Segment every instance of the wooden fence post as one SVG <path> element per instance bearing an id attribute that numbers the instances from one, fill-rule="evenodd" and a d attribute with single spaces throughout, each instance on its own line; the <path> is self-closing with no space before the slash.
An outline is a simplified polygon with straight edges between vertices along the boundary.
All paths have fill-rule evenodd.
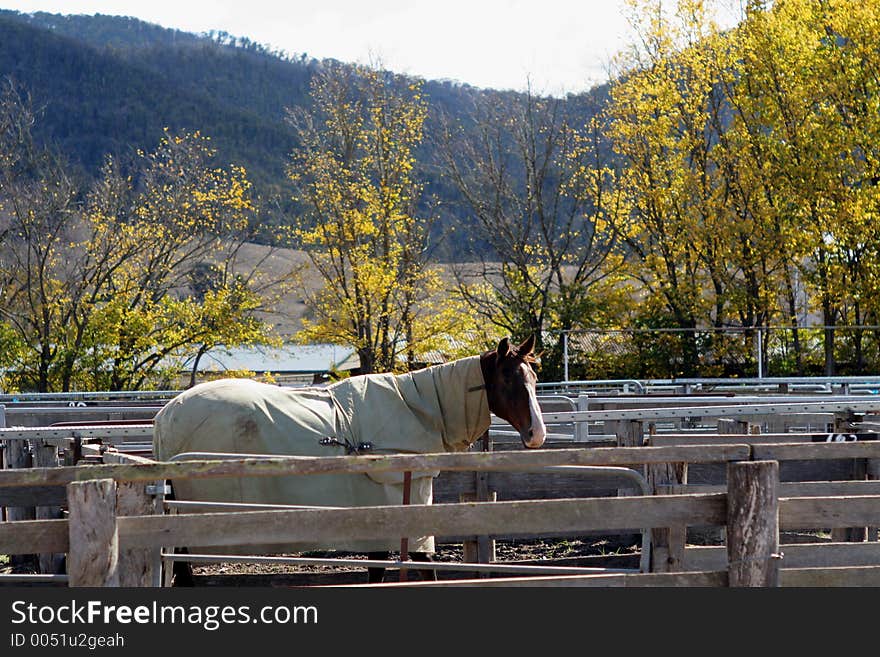
<path id="1" fill-rule="evenodd" d="M 779 564 L 781 557 L 779 553 L 778 484 L 778 462 L 774 461 L 728 462 L 727 471 L 728 500 L 727 521 L 727 543 L 729 587 L 775 587 L 779 585 Z"/>
<path id="2" fill-rule="evenodd" d="M 616 443 L 618 447 L 640 447 L 644 446 L 644 429 L 643 422 L 639 420 L 620 420 L 605 423 L 612 428 L 611 429 L 616 436 Z M 629 544 L 639 543 L 642 539 L 642 535 L 632 534 L 621 534 L 617 539 L 623 542 Z M 617 493 L 618 497 L 641 495 L 641 491 L 630 488 L 618 488 Z M 646 473 L 644 467 L 636 469 L 644 476 Z"/>
<path id="3" fill-rule="evenodd" d="M 495 540 L 485 535 L 479 535 L 476 539 L 477 563 L 490 563 L 495 561 L 496 553 Z M 496 501 L 496 495 L 489 492 L 489 472 L 485 471 L 478 471 L 475 476 L 475 482 L 476 500 L 482 502 Z M 487 430 L 481 438 L 481 451 L 485 452 L 489 452 L 493 451 L 493 443 Z M 479 577 L 488 577 L 488 573 L 481 573 Z"/>
<path id="4" fill-rule="evenodd" d="M 616 435 L 617 439 L 616 443 L 619 447 L 642 446 L 644 443 L 643 428 L 642 421 L 638 420 L 618 420 L 616 421 L 607 421 L 606 425 L 610 431 Z"/>
<path id="5" fill-rule="evenodd" d="M 158 549 L 124 549 L 119 552 L 119 585 L 126 587 L 154 587 L 159 578 L 156 569 L 160 560 L 157 556 Z M 118 516 L 132 516 L 155 515 L 159 513 L 156 497 L 146 493 L 146 485 L 142 482 L 119 482 L 117 489 L 117 503 L 116 512 Z"/>
<path id="6" fill-rule="evenodd" d="M 6 455 L 7 449 L 7 442 L 9 441 L 0 440 L 0 469 L 5 468 Z M 6 409 L 5 405 L 0 404 L 0 428 L 6 428 Z M 5 506 L 0 505 L 0 522 L 5 522 L 7 519 L 7 511 Z"/>
<path id="7" fill-rule="evenodd" d="M 11 469 L 30 468 L 32 464 L 32 459 L 27 440 L 10 439 L 5 441 L 2 457 L 4 469 Z M 5 521 L 35 520 L 35 507 L 6 507 L 5 514 Z M 36 555 L 25 554 L 10 555 L 10 563 L 15 566 L 23 566 L 29 568 L 36 566 Z M 0 427 L 6 427 L 5 405 L 0 416 Z"/>
<path id="8" fill-rule="evenodd" d="M 746 434 L 751 433 L 750 423 L 748 421 L 728 418 L 719 418 L 717 421 L 717 434 Z"/>
<path id="9" fill-rule="evenodd" d="M 479 537 L 468 539 L 464 539 L 463 545 L 462 561 L 468 563 L 490 563 L 496 560 L 495 541 L 487 537 L 483 537 L 487 546 L 481 554 L 480 548 Z M 462 492 L 459 497 L 459 502 L 467 502 L 480 501 L 477 494 L 472 492 Z M 497 491 L 490 491 L 487 500 L 493 502 L 497 501 Z M 487 576 L 481 572 L 478 577 Z"/>
<path id="10" fill-rule="evenodd" d="M 33 461 L 34 467 L 59 467 L 59 449 L 43 440 L 35 440 L 33 446 Z M 51 553 L 38 555 L 39 572 L 46 574 L 61 574 L 64 569 L 64 554 Z M 35 518 L 38 520 L 62 518 L 62 510 L 60 506 L 39 505 L 35 509 Z"/>
<path id="11" fill-rule="evenodd" d="M 610 423 L 617 438 L 616 443 L 618 447 L 640 447 L 644 445 L 644 430 L 642 421 L 636 420 L 623 420 Z M 640 491 L 630 492 L 631 489 L 618 489 L 618 496 L 639 495 Z"/>
<path id="12" fill-rule="evenodd" d="M 876 480 L 880 479 L 880 459 L 867 459 L 866 468 L 867 472 L 866 475 L 868 480 Z M 873 542 L 878 541 L 878 527 L 868 527 L 867 540 Z"/>
<path id="13" fill-rule="evenodd" d="M 676 572 L 682 570 L 686 540 L 687 526 L 677 526 L 676 527 L 656 528 L 652 529 L 651 552 L 651 572 Z M 650 464 L 646 466 L 647 480 L 654 495 L 667 494 L 670 486 L 682 485 L 687 483 L 687 463 L 683 462 Z"/>
<path id="14" fill-rule="evenodd" d="M 157 587 L 162 585 L 161 575 L 162 561 L 160 547 L 150 549 L 121 549 L 119 555 L 119 585 L 125 587 Z M 116 496 L 116 513 L 118 517 L 127 516 L 161 515 L 163 510 L 165 481 L 161 480 L 151 484 L 144 482 L 118 482 Z M 102 462 L 109 464 L 143 464 L 152 463 L 150 459 L 123 453 L 111 449 L 102 453 Z M 154 492 L 148 492 L 148 486 L 153 486 Z"/>
<path id="15" fill-rule="evenodd" d="M 119 586 L 119 543 L 116 510 L 116 484 L 112 478 L 71 483 L 67 485 L 69 516 L 69 543 L 68 564 L 69 587 L 92 587 Z"/>

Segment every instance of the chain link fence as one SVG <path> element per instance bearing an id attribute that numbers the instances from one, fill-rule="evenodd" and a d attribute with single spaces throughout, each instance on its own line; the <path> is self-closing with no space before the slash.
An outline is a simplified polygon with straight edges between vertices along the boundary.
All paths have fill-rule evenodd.
<path id="1" fill-rule="evenodd" d="M 622 330 L 592 329 L 549 335 L 545 339 L 546 369 L 559 380 L 634 378 L 723 378 L 740 377 L 862 375 L 880 373 L 880 326 L 843 327 L 771 327 L 704 329 L 626 329 Z"/>

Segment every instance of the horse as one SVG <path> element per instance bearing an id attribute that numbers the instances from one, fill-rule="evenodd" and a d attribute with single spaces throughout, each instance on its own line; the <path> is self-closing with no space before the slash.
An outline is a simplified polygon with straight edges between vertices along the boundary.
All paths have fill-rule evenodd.
<path id="1" fill-rule="evenodd" d="M 524 447 L 532 449 L 541 447 L 547 434 L 536 396 L 536 376 L 533 369 L 535 336 L 514 347 L 506 337 L 491 351 L 403 374 L 370 374 L 350 377 L 324 388 L 290 389 L 245 379 L 226 379 L 198 384 L 169 401 L 155 416 L 153 446 L 154 456 L 164 461 L 187 452 L 316 456 L 349 454 L 424 453 L 466 450 L 489 429 L 491 412 L 510 423 L 518 432 Z M 357 506 L 400 505 L 403 500 L 403 473 L 383 473 L 181 480 L 171 481 L 174 498 L 183 500 L 261 503 L 315 506 Z M 345 541 L 333 546 L 310 544 L 227 547 L 223 552 L 256 551 L 268 553 L 331 549 L 385 556 L 398 546 L 390 541 Z M 417 472 L 412 474 L 410 498 L 412 504 L 432 503 L 432 481 L 438 472 Z M 434 550 L 433 537 L 409 537 L 413 560 L 426 561 Z M 384 568 L 369 568 L 369 582 L 381 581 Z"/>

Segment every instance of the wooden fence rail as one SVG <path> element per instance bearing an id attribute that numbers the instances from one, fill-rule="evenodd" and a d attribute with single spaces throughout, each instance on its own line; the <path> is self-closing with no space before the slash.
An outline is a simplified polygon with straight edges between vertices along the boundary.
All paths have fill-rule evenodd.
<path id="1" fill-rule="evenodd" d="M 117 529 L 117 559 L 163 546 L 214 546 L 382 538 L 412 535 L 552 535 L 556 532 L 589 532 L 684 526 L 732 526 L 738 521 L 727 516 L 731 509 L 743 509 L 758 496 L 730 485 L 723 493 L 451 504 L 429 506 L 316 509 L 189 514 L 179 516 L 121 515 L 107 525 Z M 0 471 L 0 491 L 45 486 L 60 486 L 99 479 L 153 483 L 159 480 L 192 477 L 270 476 L 340 472 L 381 472 L 406 470 L 515 471 L 562 465 L 644 465 L 727 461 L 730 469 L 766 467 L 749 459 L 772 454 L 781 458 L 880 458 L 880 442 L 861 443 L 700 445 L 446 454 L 257 459 L 162 463 L 133 458 L 119 464 Z M 777 543 L 779 528 L 880 526 L 880 494 L 779 499 L 777 478 L 772 480 L 779 511 L 766 513 L 766 503 L 757 504 L 767 518 L 776 518 Z M 79 551 L 73 528 L 83 516 L 76 520 L 49 520 L 0 523 L 0 554 Z M 772 585 L 775 580 L 771 572 L 760 579 L 741 573 L 729 578 L 733 564 L 753 559 L 756 548 L 728 533 L 728 540 L 740 545 L 740 557 L 722 557 L 723 572 L 675 573 L 692 582 Z M 784 585 L 798 585 L 825 577 L 807 566 L 796 574 L 783 572 L 777 579 Z M 834 571 L 846 581 L 856 581 L 853 568 L 862 568 L 863 582 L 876 581 L 871 560 L 867 565 Z M 628 585 L 680 581 L 668 578 L 632 579 L 604 579 Z M 96 575 L 74 575 L 70 582 L 101 584 Z M 758 561 L 767 561 L 767 540 L 761 543 Z M 112 563 L 112 558 L 101 557 L 78 562 Z M 68 488 L 68 505 L 78 504 Z M 772 485 L 768 479 L 758 490 Z M 114 583 L 112 575 L 102 583 Z M 117 513 L 116 507 L 103 513 Z"/>
<path id="2" fill-rule="evenodd" d="M 518 451 L 375 456 L 371 455 L 322 457 L 283 457 L 267 459 L 206 460 L 183 462 L 158 462 L 149 464 L 99 465 L 85 467 L 36 468 L 0 471 L 0 488 L 18 486 L 63 486 L 75 481 L 106 478 L 125 481 L 153 481 L 161 479 L 325 474 L 336 473 L 371 473 L 410 471 L 478 471 L 482 470 L 519 471 L 562 465 L 597 465 L 624 466 L 683 461 L 693 463 L 751 460 L 751 448 L 747 445 L 721 446 L 645 447 L 618 448 L 564 449 L 541 451 Z"/>
<path id="3" fill-rule="evenodd" d="M 347 539 L 362 540 L 383 539 L 389 536 L 490 534 L 499 535 L 551 535 L 555 532 L 611 530 L 658 526 L 668 523 L 724 524 L 727 496 L 722 494 L 707 495 L 662 496 L 481 503 L 312 509 L 119 517 L 120 545 L 124 548 L 145 548 L 165 546 L 221 546 L 253 543 L 332 542 Z M 28 521 L 0 524 L 0 553 L 13 554 L 23 551 L 67 551 L 71 547 L 67 542 L 68 520 Z"/>

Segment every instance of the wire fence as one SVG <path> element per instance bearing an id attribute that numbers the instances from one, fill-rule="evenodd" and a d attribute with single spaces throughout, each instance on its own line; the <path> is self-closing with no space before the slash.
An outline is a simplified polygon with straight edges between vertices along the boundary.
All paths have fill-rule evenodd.
<path id="1" fill-rule="evenodd" d="M 763 327 L 730 327 L 706 329 L 591 329 L 548 335 L 545 339 L 547 374 L 555 375 L 555 380 L 634 378 L 682 378 L 862 375 L 880 373 L 880 326 L 844 326 L 792 327 L 767 326 Z"/>

